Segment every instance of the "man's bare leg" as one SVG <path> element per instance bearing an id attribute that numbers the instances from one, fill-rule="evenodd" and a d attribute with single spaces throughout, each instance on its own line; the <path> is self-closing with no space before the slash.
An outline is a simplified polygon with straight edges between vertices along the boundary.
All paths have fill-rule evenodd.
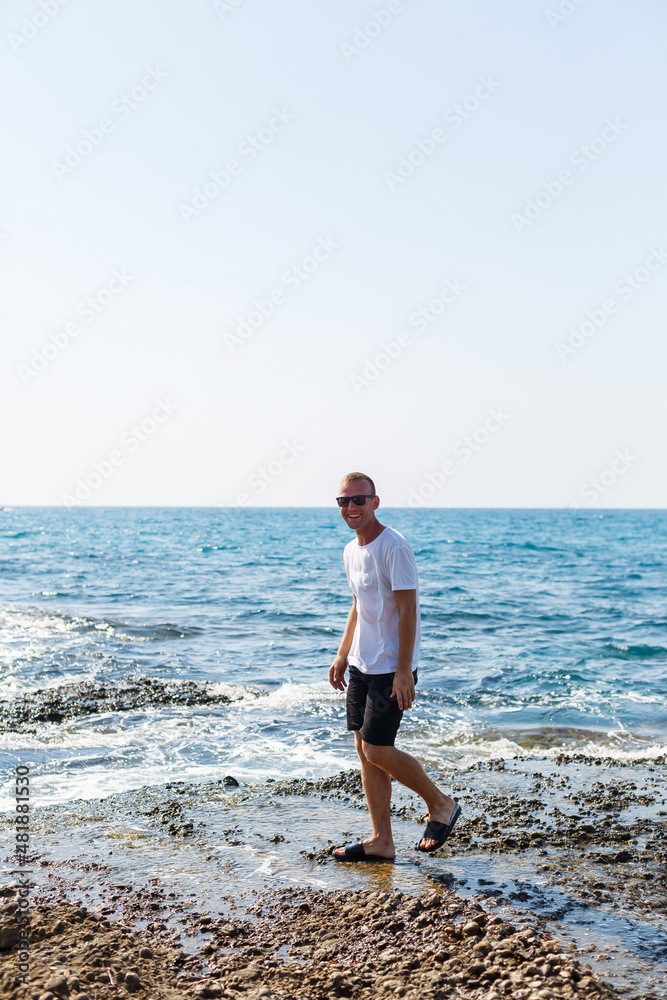
<path id="1" fill-rule="evenodd" d="M 427 775 L 422 766 L 414 757 L 392 746 L 375 746 L 362 741 L 361 749 L 367 761 L 377 769 L 381 769 L 401 783 L 415 792 L 423 798 L 429 811 L 429 819 L 443 823 L 449 823 L 457 805 L 454 799 L 440 791 Z M 436 843 L 436 841 L 422 838 L 420 846 L 427 849 Z"/>
<path id="2" fill-rule="evenodd" d="M 391 827 L 390 811 L 391 789 L 391 778 L 386 769 L 381 768 L 370 762 L 364 752 L 363 747 L 368 745 L 363 743 L 359 732 L 355 732 L 355 744 L 361 763 L 361 777 L 372 825 L 372 836 L 363 841 L 366 854 L 374 854 L 389 858 L 396 856 Z M 345 848 L 338 848 L 335 853 L 343 855 Z"/>

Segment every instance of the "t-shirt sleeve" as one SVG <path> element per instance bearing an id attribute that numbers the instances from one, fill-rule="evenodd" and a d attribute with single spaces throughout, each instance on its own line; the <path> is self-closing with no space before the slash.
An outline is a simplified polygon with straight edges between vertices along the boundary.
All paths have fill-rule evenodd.
<path id="1" fill-rule="evenodd" d="M 391 548 L 388 553 L 387 566 L 392 590 L 403 590 L 418 589 L 418 574 L 414 555 L 409 546 L 402 545 Z"/>

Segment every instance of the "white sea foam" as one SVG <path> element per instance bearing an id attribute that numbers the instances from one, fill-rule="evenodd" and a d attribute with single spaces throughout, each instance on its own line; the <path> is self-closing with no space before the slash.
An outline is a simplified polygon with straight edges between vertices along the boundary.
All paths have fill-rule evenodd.
<path id="1" fill-rule="evenodd" d="M 216 760 L 210 760 L 206 765 L 165 747 L 142 760 L 138 759 L 130 764 L 120 756 L 108 751 L 104 759 L 81 756 L 75 762 L 80 769 L 73 773 L 72 768 L 52 770 L 54 762 L 50 762 L 48 773 L 40 774 L 35 766 L 31 780 L 31 800 L 33 807 L 58 804 L 80 799 L 91 800 L 147 786 L 155 786 L 174 781 L 213 782 L 231 774 L 242 783 L 264 782 L 269 778 L 280 780 L 295 778 L 315 779 L 355 765 L 351 754 L 318 751 L 314 746 L 288 744 L 264 739 L 253 746 L 241 745 L 221 751 Z M 12 810 L 14 805 L 6 786 L 0 796 L 0 811 Z"/>
<path id="2" fill-rule="evenodd" d="M 253 692 L 247 692 L 241 700 L 233 706 L 240 709 L 249 708 L 270 711 L 286 711 L 303 706 L 339 704 L 343 701 L 345 695 L 334 690 L 327 681 L 322 681 L 310 683 L 298 683 L 288 680 L 281 684 L 279 688 L 264 695 L 260 698 Z"/>
<path id="3" fill-rule="evenodd" d="M 246 699 L 244 711 L 220 711 L 218 706 L 151 708 L 128 712 L 96 714 L 68 722 L 40 724 L 37 733 L 5 733 L 0 736 L 0 751 L 15 763 L 18 758 L 31 762 L 35 805 L 78 798 L 95 798 L 119 791 L 176 780 L 211 781 L 231 773 L 239 780 L 250 782 L 289 778 L 314 778 L 335 773 L 357 760 L 351 743 L 341 743 L 322 732 L 299 728 L 295 718 L 289 728 L 276 718 L 276 709 L 264 710 L 269 697 Z M 0 808 L 9 808 L 9 799 L 4 799 Z M 235 709 L 244 703 L 235 702 L 229 707 Z M 279 735 L 270 731 L 280 727 Z M 260 712 L 251 711 L 261 705 Z"/>
<path id="4" fill-rule="evenodd" d="M 653 704 L 664 705 L 665 701 L 664 697 L 653 695 L 647 695 L 634 691 L 628 691 L 615 696 L 619 700 L 630 701 L 639 704 Z"/>
<path id="5" fill-rule="evenodd" d="M 499 760 L 509 760 L 515 758 L 546 759 L 579 755 L 592 759 L 608 758 L 621 761 L 653 760 L 667 753 L 667 743 L 643 741 L 623 730 L 607 732 L 606 734 L 582 734 L 578 740 L 561 741 L 548 745 L 546 736 L 541 740 L 539 734 L 533 733 L 516 739 L 506 736 L 487 738 L 471 734 L 467 736 L 461 734 L 437 745 L 434 741 L 411 740 L 403 746 L 432 767 L 466 767 L 482 761 Z"/>

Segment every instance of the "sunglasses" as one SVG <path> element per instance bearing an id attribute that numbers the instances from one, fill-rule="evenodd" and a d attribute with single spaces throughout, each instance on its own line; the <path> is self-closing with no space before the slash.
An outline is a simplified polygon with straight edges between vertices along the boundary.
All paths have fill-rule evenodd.
<path id="1" fill-rule="evenodd" d="M 375 494 L 369 494 L 365 495 L 357 495 L 350 497 L 343 497 L 341 496 L 336 498 L 339 507 L 347 507 L 351 501 L 357 506 L 363 506 L 366 499 L 375 496 Z"/>

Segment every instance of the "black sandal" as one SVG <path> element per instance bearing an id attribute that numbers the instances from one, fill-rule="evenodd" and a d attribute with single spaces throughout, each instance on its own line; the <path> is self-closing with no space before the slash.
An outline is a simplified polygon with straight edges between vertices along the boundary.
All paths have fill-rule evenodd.
<path id="1" fill-rule="evenodd" d="M 354 862 L 361 861 L 376 861 L 393 862 L 395 858 L 390 858 L 379 855 L 365 853 L 363 843 L 360 843 L 344 848 L 344 854 L 335 854 L 336 849 L 332 852 L 335 859 L 339 861 L 350 861 Z"/>
<path id="2" fill-rule="evenodd" d="M 429 847 L 422 847 L 421 843 L 417 845 L 417 849 L 425 853 L 432 853 L 441 847 L 446 841 L 450 835 L 455 824 L 461 813 L 461 808 L 457 805 L 453 813 L 449 823 L 441 823 L 433 820 L 429 820 L 422 836 L 421 840 L 436 840 L 435 844 Z"/>

